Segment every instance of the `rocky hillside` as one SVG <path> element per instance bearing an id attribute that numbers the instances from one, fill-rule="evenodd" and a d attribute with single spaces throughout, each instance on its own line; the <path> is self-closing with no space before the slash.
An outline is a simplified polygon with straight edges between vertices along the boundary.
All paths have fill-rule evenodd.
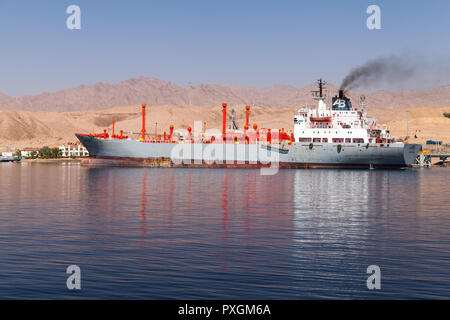
<path id="1" fill-rule="evenodd" d="M 0 110 L 16 110 L 64 112 L 88 110 L 98 110 L 111 108 L 119 105 L 135 105 L 146 103 L 153 106 L 172 105 L 216 106 L 225 101 L 231 105 L 246 104 L 257 106 L 284 107 L 295 107 L 313 103 L 310 92 L 317 87 L 312 84 L 299 89 L 293 86 L 273 85 L 262 88 L 247 86 L 202 84 L 186 88 L 181 87 L 171 83 L 152 78 L 139 77 L 114 84 L 104 83 L 104 82 L 86 86 L 81 86 L 52 93 L 45 93 L 34 96 L 28 95 L 17 98 L 13 98 L 0 93 Z M 377 109 L 388 109 L 401 107 L 432 106 L 445 106 L 450 105 L 450 85 L 425 91 L 409 90 L 392 92 L 388 91 L 379 91 L 366 95 L 367 107 Z M 337 93 L 337 87 L 331 84 L 328 87 L 328 98 Z M 349 96 L 353 99 L 354 103 L 358 103 L 360 92 L 349 92 Z"/>

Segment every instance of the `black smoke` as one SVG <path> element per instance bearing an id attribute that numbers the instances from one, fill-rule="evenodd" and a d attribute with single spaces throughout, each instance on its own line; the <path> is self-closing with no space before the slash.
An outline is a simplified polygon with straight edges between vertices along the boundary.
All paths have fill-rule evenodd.
<path id="1" fill-rule="evenodd" d="M 345 90 L 354 89 L 362 87 L 367 88 L 371 88 L 382 85 L 394 86 L 398 87 L 398 82 L 406 81 L 415 75 L 418 70 L 417 65 L 413 60 L 407 57 L 391 56 L 384 57 L 381 57 L 368 61 L 364 65 L 354 68 L 343 80 L 339 89 Z"/>

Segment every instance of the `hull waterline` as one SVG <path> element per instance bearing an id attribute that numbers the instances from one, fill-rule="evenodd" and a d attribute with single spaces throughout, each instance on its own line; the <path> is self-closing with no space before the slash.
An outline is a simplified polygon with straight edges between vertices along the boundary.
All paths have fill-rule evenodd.
<path id="1" fill-rule="evenodd" d="M 260 144 L 212 144 L 190 143 L 145 143 L 135 140 L 100 139 L 92 136 L 76 134 L 77 138 L 89 150 L 90 158 L 83 160 L 83 165 L 98 166 L 166 167 L 217 168 L 256 168 L 271 167 L 293 169 L 337 168 L 353 168 L 357 169 L 378 168 L 401 168 L 411 166 L 422 146 L 418 144 L 336 144 L 332 143 L 320 144 L 312 144 L 294 143 L 283 147 Z"/>

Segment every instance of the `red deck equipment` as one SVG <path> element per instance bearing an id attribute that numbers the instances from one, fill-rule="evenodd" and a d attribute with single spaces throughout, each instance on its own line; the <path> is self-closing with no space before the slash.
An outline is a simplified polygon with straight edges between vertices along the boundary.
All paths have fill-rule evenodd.
<path id="1" fill-rule="evenodd" d="M 225 103 L 222 104 L 223 110 L 223 129 L 222 127 L 223 141 L 227 140 L 226 139 L 226 112 L 227 104 Z"/>
<path id="2" fill-rule="evenodd" d="M 188 132 L 188 140 L 191 141 L 192 139 L 191 140 L 192 136 L 191 134 L 192 128 L 190 126 L 187 128 Z"/>
<path id="3" fill-rule="evenodd" d="M 146 130 L 145 127 L 145 112 L 146 104 L 142 104 L 142 129 L 141 133 L 143 141 L 145 141 Z"/>
<path id="4" fill-rule="evenodd" d="M 174 127 L 173 125 L 170 125 L 170 130 L 169 139 L 171 143 L 172 141 L 172 139 Z"/>
<path id="5" fill-rule="evenodd" d="M 248 104 L 246 107 L 246 124 L 245 124 L 248 128 L 249 124 L 249 119 L 250 107 Z"/>

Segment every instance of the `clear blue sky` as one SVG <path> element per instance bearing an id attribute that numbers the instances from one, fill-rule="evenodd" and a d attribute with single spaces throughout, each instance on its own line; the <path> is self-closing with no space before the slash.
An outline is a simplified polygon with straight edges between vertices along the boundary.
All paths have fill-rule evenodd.
<path id="1" fill-rule="evenodd" d="M 338 85 L 351 68 L 377 56 L 413 52 L 435 59 L 448 59 L 450 50 L 450 1 L 422 1 L 418 0 L 400 1 L 360 0 L 284 1 L 208 0 L 163 1 L 49 0 L 0 0 L 0 92 L 13 96 L 51 92 L 84 84 L 91 84 L 102 81 L 113 83 L 139 76 L 155 77 L 184 86 L 191 80 L 194 85 L 201 83 L 236 84 L 263 86 L 275 83 L 302 86 L 322 77 Z M 80 5 L 82 13 L 82 30 L 68 30 L 66 26 L 66 7 L 71 4 Z M 372 3 L 381 6 L 382 30 L 367 30 L 366 25 L 366 7 Z M 441 80 L 450 84 L 450 78 Z"/>

